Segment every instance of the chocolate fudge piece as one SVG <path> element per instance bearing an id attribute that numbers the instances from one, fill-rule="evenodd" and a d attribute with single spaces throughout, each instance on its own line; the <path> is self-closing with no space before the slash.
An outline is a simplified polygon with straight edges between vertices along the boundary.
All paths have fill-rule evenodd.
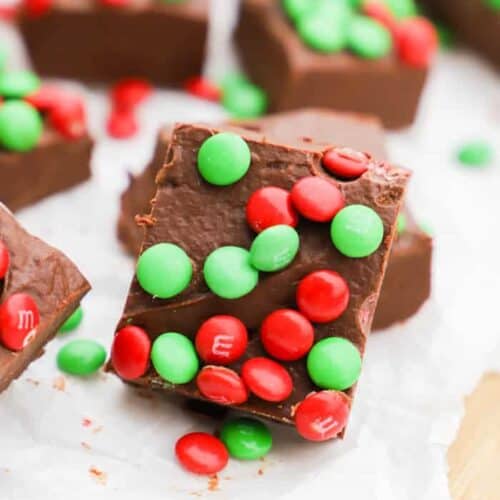
<path id="1" fill-rule="evenodd" d="M 374 160 L 360 177 L 346 181 L 336 179 L 323 168 L 323 157 L 333 144 L 302 136 L 281 141 L 258 131 L 229 126 L 177 125 L 173 132 L 166 163 L 157 176 L 158 187 L 152 211 L 147 220 L 141 253 L 162 242 L 174 244 L 186 251 L 193 266 L 193 277 L 186 289 L 173 298 L 161 299 L 146 292 L 135 277 L 132 283 L 123 315 L 118 325 L 116 341 L 125 327 L 140 327 L 152 343 L 165 332 L 179 332 L 193 340 L 203 321 L 215 315 L 228 315 L 238 318 L 249 330 L 249 344 L 242 358 L 228 366 L 237 373 L 245 361 L 258 357 L 267 357 L 258 333 L 263 320 L 277 309 L 297 307 L 295 299 L 297 284 L 312 272 L 323 270 L 335 270 L 345 279 L 351 293 L 346 310 L 335 321 L 315 322 L 313 340 L 318 341 L 334 336 L 349 340 L 362 357 L 370 329 L 395 230 L 395 225 L 410 172 Z M 301 219 L 297 228 L 300 239 L 300 251 L 288 267 L 278 272 L 261 273 L 256 287 L 245 296 L 229 299 L 213 293 L 204 280 L 203 268 L 207 258 L 214 250 L 227 245 L 249 248 L 255 236 L 246 221 L 245 210 L 249 197 L 258 189 L 267 186 L 290 190 L 298 180 L 311 176 L 326 180 L 338 187 L 347 205 L 361 204 L 376 212 L 382 225 L 380 245 L 369 254 L 361 258 L 349 258 L 331 245 L 329 224 L 320 224 Z M 251 152 L 251 164 L 245 176 L 231 186 L 215 186 L 204 181 L 200 175 L 197 160 L 200 148 L 210 137 L 223 132 L 236 134 L 244 140 Z M 248 400 L 233 406 L 241 411 L 287 424 L 293 424 L 296 407 L 312 392 L 320 390 L 309 377 L 305 358 L 284 363 L 293 381 L 293 391 L 289 397 L 277 405 L 251 394 Z M 194 380 L 181 384 L 168 382 L 150 365 L 142 374 L 132 377 L 123 377 L 131 384 L 156 390 L 176 393 L 190 398 L 204 400 Z M 337 392 L 350 400 L 354 390 L 350 385 L 344 392 Z"/>
<path id="2" fill-rule="evenodd" d="M 432 250 L 432 238 L 418 227 L 410 213 L 405 209 L 405 218 L 407 222 L 407 227 L 397 235 L 393 246 L 373 324 L 373 330 L 383 329 L 406 320 L 415 315 L 431 294 Z"/>
<path id="3" fill-rule="evenodd" d="M 159 0 L 132 0 L 121 6 L 108 6 L 94 0 L 54 0 L 51 7 L 39 15 L 30 15 L 28 8 L 21 11 L 18 24 L 34 66 L 43 76 L 66 77 L 91 82 L 108 82 L 127 77 L 144 77 L 159 85 L 179 86 L 189 77 L 200 74 L 204 58 L 208 26 L 209 0 L 185 0 L 181 2 L 167 2 Z"/>
<path id="4" fill-rule="evenodd" d="M 490 60 L 496 67 L 500 69 L 500 6 L 494 6 L 494 2 L 489 2 L 485 0 L 456 0 L 452 2 L 448 0 L 422 0 L 422 2 L 435 17 L 446 23 L 459 38 Z"/>
<path id="5" fill-rule="evenodd" d="M 243 0 L 239 24 L 236 33 L 236 40 L 243 64 L 253 81 L 268 92 L 271 110 L 280 111 L 315 106 L 374 114 L 381 118 L 386 127 L 395 128 L 409 125 L 413 121 L 427 74 L 427 67 L 416 67 L 405 64 L 393 53 L 377 59 L 363 59 L 345 51 L 332 54 L 324 54 L 308 48 L 300 38 L 295 28 L 285 15 L 281 2 L 277 0 Z"/>
<path id="6" fill-rule="evenodd" d="M 55 336 L 60 327 L 77 308 L 81 300 L 90 289 L 89 284 L 76 267 L 65 255 L 24 230 L 5 206 L 0 203 L 0 289 L 0 392 L 6 389 L 12 380 L 18 377 L 30 363 L 42 354 L 44 346 Z M 10 304 L 10 314 L 17 313 L 15 325 L 8 325 L 8 316 L 5 312 L 9 300 L 21 294 L 29 296 L 28 303 L 34 301 L 35 305 L 29 310 L 16 309 L 16 304 Z M 19 350 L 4 345 L 7 335 L 12 343 L 13 337 L 20 336 L 25 345 Z M 6 248 L 10 261 L 5 276 L 3 276 L 5 257 L 1 250 Z M 37 325 L 37 315 L 40 319 Z"/>
<path id="7" fill-rule="evenodd" d="M 14 211 L 32 204 L 50 195 L 66 190 L 79 184 L 90 178 L 90 160 L 93 144 L 91 137 L 87 134 L 77 140 L 68 140 L 52 128 L 46 127 L 38 144 L 33 150 L 26 152 L 17 152 L 0 150 L 0 201 L 6 204 L 10 209 Z"/>

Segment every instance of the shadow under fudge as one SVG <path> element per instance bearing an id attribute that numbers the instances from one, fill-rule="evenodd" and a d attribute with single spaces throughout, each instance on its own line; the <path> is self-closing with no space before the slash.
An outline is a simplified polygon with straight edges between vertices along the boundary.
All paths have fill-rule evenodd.
<path id="1" fill-rule="evenodd" d="M 431 284 L 432 239 L 419 228 L 411 215 L 406 211 L 408 222 L 406 230 L 397 236 L 393 246 L 373 324 L 373 329 L 378 330 L 406 320 L 416 313 L 430 296 Z M 333 142 L 337 145 L 348 146 L 361 151 L 370 151 L 375 158 L 386 159 L 384 132 L 377 120 L 367 116 L 310 109 L 301 111 L 283 113 L 238 124 L 244 127 L 286 141 L 293 137 L 310 137 L 319 142 Z M 121 209 L 117 229 L 119 238 L 128 252 L 135 256 L 139 254 L 144 232 L 141 223 L 141 215 L 150 213 L 150 203 L 156 192 L 155 177 L 164 162 L 171 134 L 171 128 L 164 128 L 159 133 L 152 161 L 139 176 L 130 176 L 129 186 L 121 196 Z"/>

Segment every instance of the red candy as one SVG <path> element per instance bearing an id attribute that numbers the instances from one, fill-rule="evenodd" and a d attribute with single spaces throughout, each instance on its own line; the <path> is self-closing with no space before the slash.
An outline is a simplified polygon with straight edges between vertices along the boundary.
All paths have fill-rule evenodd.
<path id="1" fill-rule="evenodd" d="M 311 394 L 297 406 L 294 417 L 296 428 L 299 434 L 307 440 L 319 442 L 328 440 L 337 437 L 341 431 L 345 428 L 348 418 L 350 410 L 350 400 L 344 393 L 335 391 L 322 391 Z"/>
<path id="2" fill-rule="evenodd" d="M 438 46 L 438 37 L 435 28 L 431 22 L 421 16 L 404 20 L 399 24 L 396 33 L 396 44 L 399 55 L 402 61 L 411 66 L 420 68 L 424 68 L 428 66 L 437 50 Z"/>
<path id="3" fill-rule="evenodd" d="M 53 0 L 24 0 L 24 5 L 27 12 L 29 16 L 37 17 L 46 14 L 51 8 L 53 4 Z"/>
<path id="4" fill-rule="evenodd" d="M 378 0 L 373 0 L 367 2 L 363 4 L 362 9 L 364 14 L 372 18 L 380 23 L 394 33 L 396 29 L 397 25 L 397 21 L 390 11 L 389 7 L 382 3 Z"/>
<path id="5" fill-rule="evenodd" d="M 308 353 L 312 346 L 314 341 L 314 328 L 308 319 L 297 311 L 290 309 L 281 309 L 270 314 L 263 322 L 260 333 L 262 343 L 266 352 L 275 358 L 284 361 L 292 361 L 300 359 Z"/>
<path id="6" fill-rule="evenodd" d="M 234 371 L 225 367 L 219 366 L 209 366 L 204 367 L 197 375 L 196 382 L 198 389 L 204 397 L 219 404 L 226 405 L 237 405 L 246 402 L 248 398 L 248 392 L 240 376 Z"/>
<path id="7" fill-rule="evenodd" d="M 24 293 L 19 293 L 11 296 L 4 301 L 0 306 L 0 341 L 5 347 L 14 351 L 20 351 L 33 339 L 40 321 L 39 311 L 36 303 L 30 296 Z"/>
<path id="8" fill-rule="evenodd" d="M 297 289 L 296 299 L 299 310 L 311 321 L 319 323 L 324 323 L 333 321 L 339 317 L 346 310 L 349 300 L 349 289 L 346 281 L 341 275 L 333 271 L 326 270 L 322 270 L 311 273 L 301 280 Z"/>
<path id="9" fill-rule="evenodd" d="M 270 186 L 259 189 L 253 193 L 248 201 L 246 209 L 246 215 L 248 223 L 254 231 L 260 232 L 269 227 L 282 224 L 294 227 L 298 224 L 298 216 L 293 207 L 291 201 L 290 193 L 284 189 Z"/>
<path id="10" fill-rule="evenodd" d="M 120 81 L 114 85 L 111 91 L 111 98 L 114 110 L 125 110 L 129 111 L 136 107 L 146 99 L 152 92 L 152 85 L 146 80 L 133 78 L 129 78 Z"/>
<path id="11" fill-rule="evenodd" d="M 49 110 L 55 106 L 60 100 L 65 98 L 67 94 L 63 91 L 55 87 L 51 86 L 42 86 L 33 93 L 25 97 L 23 99 L 40 111 L 45 112 Z"/>
<path id="12" fill-rule="evenodd" d="M 1 6 L 0 4 L 0 20 L 5 21 L 12 21 L 15 17 L 17 13 L 17 7 L 13 5 L 9 5 Z"/>
<path id="13" fill-rule="evenodd" d="M 141 377 L 146 371 L 148 367 L 151 347 L 151 342 L 146 332 L 141 328 L 129 325 L 123 328 L 117 332 L 114 338 L 111 355 L 111 360 L 114 368 L 120 377 L 127 380 L 132 380 Z"/>
<path id="14" fill-rule="evenodd" d="M 86 132 L 86 117 L 84 105 L 81 98 L 66 94 L 61 94 L 57 101 L 53 103 L 49 111 L 48 117 L 51 124 L 59 133 L 68 139 L 77 139 L 83 136 Z"/>
<path id="15" fill-rule="evenodd" d="M 135 115 L 130 111 L 119 111 L 115 110 L 111 114 L 107 125 L 107 129 L 110 136 L 119 139 L 132 137 L 138 132 L 138 124 Z"/>
<path id="16" fill-rule="evenodd" d="M 175 447 L 175 453 L 178 460 L 185 469 L 195 474 L 206 475 L 212 475 L 217 473 L 224 469 L 228 462 L 229 456 L 228 452 L 223 443 L 215 437 L 207 433 L 195 432 L 184 435 L 178 440 Z"/>
<path id="17" fill-rule="evenodd" d="M 125 6 L 130 4 L 132 2 L 129 0 L 100 0 L 100 3 L 105 6 L 112 7 L 120 7 Z"/>
<path id="18" fill-rule="evenodd" d="M 214 363 L 224 365 L 230 364 L 238 360 L 245 352 L 248 342 L 248 334 L 245 325 L 235 317 L 229 316 L 219 315 L 211 318 L 203 323 L 197 333 L 195 341 L 196 349 L 202 360 L 208 363 Z"/>
<path id="19" fill-rule="evenodd" d="M 242 367 L 242 378 L 249 390 L 258 397 L 266 401 L 275 402 L 280 402 L 286 400 L 292 392 L 293 388 L 293 381 L 288 371 L 280 364 L 270 359 L 262 357 L 258 357 L 247 360 Z"/>
<path id="20" fill-rule="evenodd" d="M 8 250 L 5 244 L 0 241 L 0 280 L 4 279 L 8 271 L 10 263 L 10 255 Z"/>
<path id="21" fill-rule="evenodd" d="M 185 90 L 189 93 L 199 98 L 211 101 L 218 102 L 221 97 L 221 92 L 219 88 L 214 84 L 206 79 L 202 77 L 194 77 L 187 80 L 184 85 Z"/>
<path id="22" fill-rule="evenodd" d="M 346 179 L 351 179 L 361 176 L 368 169 L 371 157 L 365 153 L 358 152 L 349 148 L 333 148 L 325 153 L 322 160 L 323 166 L 332 173 L 337 176 Z"/>
<path id="23" fill-rule="evenodd" d="M 326 179 L 319 177 L 312 176 L 303 178 L 296 183 L 292 189 L 291 194 L 291 199 L 294 206 L 300 214 L 309 219 L 318 222 L 326 222 L 331 220 L 336 214 L 340 210 L 345 206 L 345 201 L 343 195 L 334 183 Z"/>

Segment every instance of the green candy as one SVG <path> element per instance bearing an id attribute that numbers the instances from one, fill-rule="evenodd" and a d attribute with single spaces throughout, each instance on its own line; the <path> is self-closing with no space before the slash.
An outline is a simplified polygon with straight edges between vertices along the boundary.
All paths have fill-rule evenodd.
<path id="1" fill-rule="evenodd" d="M 251 292 L 257 286 L 259 274 L 257 270 L 251 266 L 250 252 L 242 248 L 233 246 L 225 246 L 217 249 L 208 256 L 205 262 L 203 271 L 205 280 L 211 291 L 216 295 L 226 299 L 236 299 L 244 296 Z"/>
<path id="2" fill-rule="evenodd" d="M 297 23 L 297 31 L 303 42 L 309 47 L 319 52 L 326 53 L 336 53 L 341 51 L 345 48 L 347 41 L 347 30 L 349 25 L 350 11 L 340 4 L 331 4 L 331 6 L 318 9 L 312 13 L 302 17 Z"/>
<path id="3" fill-rule="evenodd" d="M 265 114 L 268 105 L 266 93 L 259 87 L 248 82 L 238 84 L 234 84 L 223 89 L 222 104 L 223 106 L 233 118 L 241 119 L 252 118 L 256 118 Z"/>
<path id="4" fill-rule="evenodd" d="M 464 165 L 478 167 L 486 166 L 491 163 L 493 156 L 493 151 L 491 147 L 488 143 L 481 141 L 466 143 L 458 152 L 458 160 Z"/>
<path id="5" fill-rule="evenodd" d="M 43 129 L 43 124 L 41 116 L 35 108 L 26 102 L 20 101 L 9 101 L 0 105 L 0 144 L 8 150 L 23 152 L 28 151 L 34 148 L 40 139 Z"/>
<path id="6" fill-rule="evenodd" d="M 199 369 L 199 361 L 192 341 L 187 337 L 179 333 L 169 332 L 161 335 L 154 341 L 151 352 L 151 358 L 154 368 L 163 379 L 173 384 L 184 384 L 190 382 L 196 375 Z"/>
<path id="7" fill-rule="evenodd" d="M 356 258 L 360 258 L 369 256 L 377 250 L 382 242 L 384 234 L 384 228 L 383 223 L 379 215 L 372 208 L 362 205 L 350 205 L 339 211 L 332 221 L 331 228 L 331 238 L 333 243 L 337 250 L 347 257 Z"/>
<path id="8" fill-rule="evenodd" d="M 60 349 L 57 358 L 57 364 L 60 370 L 69 374 L 81 376 L 86 376 L 94 373 L 104 364 L 106 357 L 106 351 L 102 345 L 90 339 L 78 339 L 68 343 Z"/>
<path id="9" fill-rule="evenodd" d="M 272 436 L 268 428 L 261 422 L 257 420 L 249 418 L 239 418 L 228 421 L 224 424 L 220 433 L 220 438 L 227 448 L 230 455 L 235 458 L 241 460 L 256 460 L 268 454 L 272 447 Z"/>
<path id="10" fill-rule="evenodd" d="M 500 10 L 500 0 L 483 0 L 483 3 L 488 7 L 494 10 Z"/>
<path id="11" fill-rule="evenodd" d="M 83 310 L 80 305 L 71 315 L 59 329 L 59 333 L 65 333 L 73 331 L 78 328 L 82 321 L 83 317 Z"/>
<path id="12" fill-rule="evenodd" d="M 435 22 L 435 27 L 438 35 L 440 47 L 443 49 L 448 49 L 453 47 L 455 43 L 455 38 L 454 34 L 450 28 L 442 23 L 438 22 Z"/>
<path id="13" fill-rule="evenodd" d="M 402 235 L 406 231 L 407 227 L 407 218 L 405 214 L 401 212 L 398 216 L 397 221 L 397 231 L 398 235 Z"/>
<path id="14" fill-rule="evenodd" d="M 220 87 L 224 93 L 229 89 L 234 86 L 251 83 L 246 76 L 242 73 L 236 72 L 232 72 L 224 76 L 220 82 Z"/>
<path id="15" fill-rule="evenodd" d="M 292 21 L 296 22 L 302 18 L 306 14 L 311 11 L 315 4 L 314 0 L 283 0 L 282 2 L 283 8 Z"/>
<path id="16" fill-rule="evenodd" d="M 418 15 L 418 10 L 414 0 L 384 0 L 384 2 L 390 10 L 393 15 L 398 19 L 402 19 L 410 17 L 414 17 Z"/>
<path id="17" fill-rule="evenodd" d="M 198 152 L 198 168 L 201 175 L 208 183 L 220 186 L 226 186 L 235 183 L 245 176 L 251 164 L 251 154 L 250 149 L 246 142 L 238 135 L 233 133 L 226 132 L 217 134 L 205 140 Z"/>
<path id="18" fill-rule="evenodd" d="M 177 245 L 169 243 L 159 243 L 147 249 L 139 258 L 137 263 L 136 274 L 137 279 L 141 287 L 151 295 L 164 299 L 171 298 L 177 295 L 187 288 L 191 280 L 193 270 L 191 261 L 185 251 Z"/>
<path id="19" fill-rule="evenodd" d="M 365 16 L 355 16 L 350 23 L 347 34 L 347 46 L 352 52 L 360 57 L 367 59 L 379 59 L 389 54 L 392 48 L 392 37 L 388 29 L 375 20 Z"/>
<path id="20" fill-rule="evenodd" d="M 341 391 L 349 388 L 358 380 L 361 370 L 361 357 L 357 348 L 349 340 L 339 337 L 330 337 L 322 340 L 315 344 L 309 353 L 307 359 L 307 369 L 310 377 L 315 384 L 321 388 Z"/>
<path id="21" fill-rule="evenodd" d="M 297 231 L 293 228 L 287 225 L 276 225 L 261 232 L 255 239 L 250 249 L 250 261 L 253 267 L 260 271 L 273 272 L 280 270 L 288 266 L 293 260 L 297 254 L 300 242 Z"/>
<path id="22" fill-rule="evenodd" d="M 7 72 L 0 75 L 0 95 L 7 99 L 21 99 L 37 90 L 40 86 L 40 80 L 33 72 L 27 71 L 17 71 L 15 72 Z"/>

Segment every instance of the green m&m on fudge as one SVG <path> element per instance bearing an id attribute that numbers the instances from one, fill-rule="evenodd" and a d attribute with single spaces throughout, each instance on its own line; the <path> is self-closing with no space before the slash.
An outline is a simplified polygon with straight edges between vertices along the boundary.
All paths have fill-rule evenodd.
<path id="1" fill-rule="evenodd" d="M 43 129 L 43 124 L 41 116 L 35 108 L 26 102 L 13 100 L 0 104 L 0 145 L 9 150 L 22 152 L 31 150 L 38 142 L 41 136 Z"/>

